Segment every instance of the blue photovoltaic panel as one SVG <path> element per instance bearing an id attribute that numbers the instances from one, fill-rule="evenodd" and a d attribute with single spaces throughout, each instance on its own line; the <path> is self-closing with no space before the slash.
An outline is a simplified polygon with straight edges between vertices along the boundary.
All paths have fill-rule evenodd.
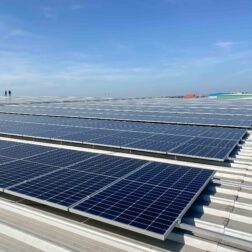
<path id="1" fill-rule="evenodd" d="M 169 188 L 191 192 L 196 193 L 201 187 L 209 177 L 210 174 L 212 174 L 212 171 L 195 168 L 186 167 L 175 165 L 166 164 L 153 162 L 145 167 L 145 168 L 140 170 L 129 176 L 125 179 L 152 185 Z"/>
<path id="2" fill-rule="evenodd" d="M 114 181 L 116 178 L 83 172 L 78 171 L 65 168 L 48 175 L 41 177 L 37 179 L 23 183 L 19 185 L 9 189 L 10 190 L 17 193 L 32 197 L 38 200 L 45 201 L 67 207 L 75 203 L 91 194 Z"/>
<path id="3" fill-rule="evenodd" d="M 63 107 L 59 108 L 56 104 L 52 107 L 46 107 L 44 104 L 43 107 L 28 107 L 23 105 L 19 107 L 15 106 L 9 106 L 1 107 L 1 111 L 9 112 L 26 113 L 54 115 L 69 116 L 77 116 L 86 118 L 115 119 L 137 121 L 141 120 L 149 122 L 180 123 L 190 124 L 223 126 L 244 127 L 250 127 L 252 123 L 252 115 L 250 110 L 240 109 L 235 108 L 230 115 L 230 110 L 219 110 L 219 115 L 217 112 L 220 104 L 216 107 L 208 114 L 209 110 L 210 109 L 204 108 L 204 103 L 197 108 L 188 103 L 185 107 L 185 103 L 182 108 L 173 107 L 177 105 L 176 104 L 161 108 L 159 107 L 155 108 L 154 104 L 154 109 L 148 110 L 145 106 L 141 106 L 140 111 L 136 111 L 137 107 L 128 107 L 124 105 L 117 106 L 115 107 L 116 111 L 109 106 L 106 110 L 104 104 L 98 104 L 98 110 L 94 107 L 87 108 L 86 106 L 79 108 L 75 104 L 71 105 L 76 109 L 68 109 Z M 66 107 L 66 104 L 62 105 Z"/>
<path id="4" fill-rule="evenodd" d="M 166 134 L 155 134 L 148 138 L 148 140 L 155 141 L 173 142 L 180 143 L 186 142 L 192 139 L 192 137 L 190 136 L 186 136 Z"/>
<path id="5" fill-rule="evenodd" d="M 123 179 L 84 201 L 70 210 L 70 211 L 90 217 L 115 225 L 158 238 L 164 239 L 195 198 L 213 175 L 213 171 L 180 166 L 156 163 L 152 163 L 124 179 Z"/>
<path id="6" fill-rule="evenodd" d="M 42 153 L 47 153 L 54 150 L 54 149 L 49 147 L 36 145 L 26 144 L 21 144 L 19 145 L 7 148 L 0 150 L 0 154 L 7 157 L 18 158 L 24 158 L 36 155 Z"/>
<path id="7" fill-rule="evenodd" d="M 129 144 L 128 143 L 125 147 L 129 149 L 133 149 L 149 151 L 150 152 L 154 151 L 162 153 L 165 153 L 171 149 L 172 149 L 179 145 L 179 143 L 174 142 L 156 141 L 152 141 L 148 139 L 146 140 L 142 140 Z"/>
<path id="8" fill-rule="evenodd" d="M 94 144 L 103 145 L 118 146 L 116 147 L 124 146 L 130 143 L 132 143 L 138 141 L 138 139 L 122 137 L 113 136 L 109 136 L 107 137 L 103 137 L 88 141 L 89 142 Z"/>
<path id="9" fill-rule="evenodd" d="M 233 148 L 219 147 L 215 147 L 199 145 L 192 145 L 188 144 L 186 145 L 182 145 L 172 150 L 172 153 L 178 155 L 183 156 L 205 158 L 216 160 L 224 160 L 235 147 L 236 146 L 235 144 Z"/>
<path id="10" fill-rule="evenodd" d="M 234 148 L 247 131 L 243 129 L 220 128 L 196 126 L 176 125 L 151 123 L 131 122 L 125 122 L 102 120 L 94 120 L 71 118 L 55 118 L 43 116 L 5 115 L 0 114 L 0 118 L 7 117 L 0 125 L 0 132 L 13 134 L 11 133 L 33 136 L 51 138 L 61 140 L 83 142 L 90 145 L 103 145 L 111 147 L 142 150 L 151 153 L 151 152 L 168 153 L 174 155 L 223 161 Z M 194 151 L 187 151 L 191 146 Z M 202 151 L 198 146 L 202 146 Z M 12 118 L 15 122 L 11 121 Z"/>
<path id="11" fill-rule="evenodd" d="M 13 162 L 0 165 L 0 188 L 6 188 L 25 181 L 36 177 L 53 171 L 57 169 L 56 168 L 49 166 L 30 162 L 19 160 Z"/>
<path id="12" fill-rule="evenodd" d="M 6 157 L 4 156 L 0 156 L 0 164 L 7 163 L 8 162 L 15 161 L 15 159 Z"/>
<path id="13" fill-rule="evenodd" d="M 17 186 L 12 187 L 10 190 L 15 192 L 21 194 L 41 200 L 44 200 L 51 203 L 65 206 L 69 206 L 73 204 L 123 176 L 130 173 L 146 163 L 146 161 L 104 155 L 100 155 L 90 159 L 84 160 L 68 167 L 70 168 L 61 169 L 47 176 L 42 176 L 37 179 L 25 182 Z M 83 153 L 81 152 L 65 150 L 71 153 Z M 66 166 L 68 162 L 64 166 L 61 162 L 62 167 Z M 85 153 L 87 158 L 89 153 Z"/>
<path id="14" fill-rule="evenodd" d="M 247 130 L 241 129 L 208 127 L 204 126 L 176 125 L 152 123 L 130 122 L 117 121 L 81 119 L 73 118 L 55 118 L 43 116 L 8 115 L 0 114 L 0 120 L 2 120 L 0 127 L 0 131 L 8 133 L 12 133 L 29 135 L 34 134 L 32 135 L 46 134 L 46 132 L 51 132 L 50 136 L 60 136 L 72 134 L 78 134 L 91 135 L 92 137 L 98 137 L 118 134 L 119 137 L 128 137 L 132 134 L 138 134 L 133 136 L 135 138 L 142 139 L 151 135 L 146 134 L 168 134 L 209 137 L 227 139 L 232 139 L 236 140 L 241 138 Z"/>
<path id="15" fill-rule="evenodd" d="M 217 139 L 202 137 L 194 137 L 185 144 L 193 145 L 197 145 L 213 147 L 229 148 L 233 148 L 237 143 L 237 141 L 233 140 L 221 139 Z"/>
<path id="16" fill-rule="evenodd" d="M 64 149 L 54 149 L 54 151 L 53 152 L 45 153 L 29 158 L 26 159 L 33 162 L 34 162 L 51 165 L 53 166 L 64 167 L 71 165 L 75 163 L 83 161 L 88 158 L 95 157 L 97 154 L 85 152 L 76 151 Z"/>
<path id="17" fill-rule="evenodd" d="M 100 155 L 72 150 L 51 148 L 52 150 L 26 159 L 14 161 L 0 165 L 0 186 L 5 192 L 48 205 L 74 212 L 157 238 L 164 239 L 188 208 L 211 178 L 213 171 L 159 163 L 127 158 L 104 155 Z M 23 154 L 23 148 L 18 148 L 19 151 Z"/>
<path id="18" fill-rule="evenodd" d="M 0 141 L 0 150 L 11 147 L 19 145 L 21 145 L 21 143 L 14 142 L 10 141 Z"/>
<path id="19" fill-rule="evenodd" d="M 125 146 L 129 149 L 134 149 L 147 151 L 151 152 L 154 151 L 172 154 L 176 155 L 192 157 L 205 158 L 216 160 L 224 160 L 230 153 L 234 149 L 237 144 L 237 141 L 229 140 L 216 139 L 195 137 L 194 138 L 188 139 L 184 143 L 181 139 L 181 142 L 156 141 L 152 141 L 148 139 L 146 140 L 137 141 L 132 143 Z"/>
<path id="20" fill-rule="evenodd" d="M 118 178 L 123 176 L 133 171 L 146 163 L 146 161 L 134 159 L 119 157 L 104 155 L 100 155 L 93 159 L 90 159 L 72 166 L 71 167 L 72 170 L 82 171 L 96 174 L 109 176 Z"/>

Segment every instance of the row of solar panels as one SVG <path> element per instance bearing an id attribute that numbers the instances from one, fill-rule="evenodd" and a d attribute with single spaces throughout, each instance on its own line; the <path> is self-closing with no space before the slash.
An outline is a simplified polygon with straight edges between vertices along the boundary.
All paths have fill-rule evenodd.
<path id="1" fill-rule="evenodd" d="M 166 237 L 207 184 L 213 175 L 213 171 L 203 169 L 152 162 L 134 159 L 97 154 L 35 145 L 4 141 L 0 141 L 0 188 L 4 192 L 72 212 L 130 230 L 164 240 Z"/>
<path id="2" fill-rule="evenodd" d="M 251 100 L 219 100 L 199 99 L 195 100 L 173 99 L 153 99 L 155 98 L 147 99 L 117 99 L 81 100 L 76 98 L 67 102 L 63 101 L 59 101 L 51 100 L 44 103 L 41 99 L 41 103 L 31 104 L 31 106 L 42 107 L 48 107 L 52 106 L 61 107 L 74 107 L 85 108 L 89 107 L 94 108 L 124 108 L 128 109 L 135 108 L 143 109 L 141 108 L 151 109 L 155 108 L 156 110 L 165 111 L 170 109 L 177 110 L 184 110 L 189 111 L 189 107 L 193 109 L 198 109 L 204 111 L 208 109 L 215 110 L 213 109 L 222 110 L 229 110 L 227 109 L 238 110 L 242 108 L 247 109 L 252 109 L 252 104 Z M 10 105 L 9 104 L 4 105 Z"/>
<path id="3" fill-rule="evenodd" d="M 127 122 L 114 122 L 108 121 L 55 118 L 40 116 L 4 115 L 0 117 L 1 122 L 0 131 L 3 134 L 15 134 L 38 137 L 58 139 L 66 141 L 73 141 L 91 145 L 112 147 L 125 149 L 152 152 L 166 154 L 222 161 L 226 159 L 241 139 L 246 134 L 246 130 L 240 129 L 222 128 L 200 127 L 159 124 L 133 123 Z M 75 126 L 64 126 L 71 124 Z M 167 133 L 161 135 L 162 131 Z M 78 126 L 82 124 L 84 127 Z M 27 123 L 21 121 L 25 121 L 26 119 Z M 93 128 L 90 126 L 97 126 Z"/>
<path id="4" fill-rule="evenodd" d="M 120 112 L 138 113 L 135 115 L 141 115 L 152 116 L 154 112 L 158 116 L 166 116 L 170 114 L 182 114 L 182 116 L 187 116 L 185 115 L 193 116 L 196 114 L 200 114 L 206 118 L 212 117 L 218 115 L 222 115 L 223 119 L 228 119 L 230 119 L 230 115 L 233 115 L 233 118 L 239 119 L 238 116 L 245 116 L 245 118 L 252 118 L 252 109 L 225 109 L 216 107 L 211 109 L 209 108 L 199 108 L 195 107 L 189 108 L 167 107 L 163 107 L 153 106 L 149 107 L 144 105 L 142 106 L 137 106 L 133 105 L 129 106 L 121 105 L 123 106 L 101 104 L 95 105 L 85 104 L 77 104 L 73 103 L 59 104 L 54 104 L 30 105 L 9 106 L 1 107 L 1 112 L 18 112 L 44 114 L 79 115 L 87 113 L 88 116 L 91 111 L 98 115 L 103 113 L 107 115 Z M 126 115 L 129 113 L 125 113 Z"/>
<path id="5" fill-rule="evenodd" d="M 189 115 L 187 116 L 193 117 L 198 114 L 204 118 L 208 118 L 225 119 L 230 120 L 231 118 L 239 120 L 244 119 L 252 119 L 252 108 L 220 108 L 221 104 L 216 104 L 216 106 L 212 108 L 200 106 L 201 107 L 175 106 L 159 106 L 151 105 L 153 106 L 139 105 L 117 105 L 111 104 L 109 105 L 101 103 L 102 104 L 78 103 L 66 103 L 60 104 L 54 103 L 56 104 L 45 104 L 10 106 L 3 107 L 0 109 L 4 112 L 22 112 L 44 114 L 53 114 L 70 115 L 72 114 L 77 115 L 83 113 L 83 115 L 93 112 L 98 115 L 105 114 L 109 115 L 114 113 L 116 114 L 121 112 L 126 114 L 127 116 L 129 112 L 137 115 L 148 116 L 153 116 L 154 115 L 162 117 L 168 116 L 171 114 L 181 114 L 183 117 Z"/>
<path id="6" fill-rule="evenodd" d="M 103 120 L 87 119 L 69 118 L 59 117 L 37 116 L 26 115 L 4 114 L 0 114 L 0 121 L 4 122 L 5 121 L 13 122 L 32 123 L 41 123 L 51 125 L 68 126 L 97 129 L 125 131 L 145 133 L 162 134 L 184 135 L 189 136 L 194 136 L 225 139 L 236 140 L 240 139 L 241 135 L 243 135 L 246 130 L 242 129 L 237 129 L 218 127 L 220 128 L 212 127 L 200 126 L 180 125 L 164 124 L 133 122 L 117 121 Z"/>
<path id="7" fill-rule="evenodd" d="M 94 118 L 105 119 L 118 120 L 141 121 L 153 122 L 172 123 L 184 124 L 199 125 L 224 126 L 237 127 L 250 128 L 252 125 L 252 116 L 241 115 L 230 115 L 208 114 L 203 114 L 189 113 L 174 113 L 158 112 L 136 111 L 122 111 L 106 110 L 102 109 L 98 110 L 92 109 L 80 109 L 76 108 L 74 109 L 53 107 L 49 108 L 45 107 L 40 107 L 10 106 L 8 107 L 6 106 L 1 108 L 2 113 L 3 112 L 28 113 L 42 115 L 42 114 L 47 115 L 73 116 L 87 118 Z"/>
<path id="8" fill-rule="evenodd" d="M 25 110 L 30 112 L 39 111 L 45 111 L 46 108 L 49 112 L 52 108 L 61 109 L 58 111 L 71 110 L 78 110 L 82 111 L 89 110 L 94 110 L 125 111 L 137 111 L 142 112 L 140 111 L 151 112 L 157 112 L 164 115 L 171 113 L 184 113 L 193 114 L 197 113 L 202 114 L 236 115 L 252 116 L 252 108 L 222 108 L 218 106 L 220 105 L 211 108 L 202 106 L 196 107 L 191 107 L 185 106 L 187 107 L 169 106 L 159 106 L 151 105 L 153 106 L 139 105 L 123 105 L 117 106 L 119 105 L 95 104 L 91 104 L 81 103 L 75 104 L 77 103 L 67 103 L 63 104 L 53 104 L 45 105 L 47 104 L 40 105 L 36 105 L 29 107 L 30 111 L 25 105 Z"/>

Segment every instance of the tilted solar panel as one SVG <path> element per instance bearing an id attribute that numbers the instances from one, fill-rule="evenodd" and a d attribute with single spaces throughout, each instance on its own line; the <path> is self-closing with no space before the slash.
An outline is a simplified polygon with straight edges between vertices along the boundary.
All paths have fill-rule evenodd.
<path id="1" fill-rule="evenodd" d="M 70 211 L 76 213 L 137 232 L 161 239 L 165 239 L 174 226 L 182 216 L 209 180 L 213 174 L 213 171 L 156 163 L 152 163 L 126 178 L 121 180 L 102 191 L 88 198 L 81 203 L 69 209 Z"/>
<path id="2" fill-rule="evenodd" d="M 75 106 L 75 110 L 62 107 L 61 108 L 49 107 L 31 107 L 23 106 L 19 107 L 15 106 L 9 106 L 1 107 L 1 111 L 6 112 L 28 113 L 41 115 L 42 114 L 46 115 L 77 116 L 87 118 L 113 119 L 122 120 L 129 120 L 136 121 L 140 120 L 150 122 L 179 123 L 202 125 L 210 125 L 225 126 L 242 127 L 247 128 L 251 126 L 252 122 L 252 114 L 250 110 L 248 110 L 247 114 L 243 111 L 239 113 L 240 110 L 233 110 L 231 114 L 229 110 L 226 110 L 224 114 L 222 110 L 219 114 L 215 112 L 218 108 L 211 110 L 211 114 L 206 108 L 194 108 L 194 106 L 187 108 L 171 107 L 169 105 L 167 109 L 157 108 L 150 111 L 144 106 L 140 109 L 143 111 L 137 111 L 137 107 L 129 108 L 122 106 L 116 108 L 116 110 L 109 108 L 105 109 L 103 104 L 99 104 L 98 108 L 80 108 Z M 187 104 L 188 107 L 193 104 Z"/>
<path id="3" fill-rule="evenodd" d="M 44 116 L 34 116 L 6 115 L 0 114 L 0 120 L 7 116 L 8 120 L 4 120 L 0 127 L 0 131 L 4 134 L 18 134 L 28 136 L 82 143 L 93 146 L 97 148 L 114 148 L 148 152 L 149 154 L 153 153 L 157 153 L 194 158 L 208 159 L 218 161 L 224 161 L 246 133 L 246 129 L 220 128 L 197 126 L 190 126 L 133 122 L 124 122 L 100 120 L 91 120 L 71 118 L 52 118 Z M 16 121 L 9 121 L 11 118 Z M 28 120 L 24 124 L 23 120 Z M 36 150 L 30 150 L 33 152 Z"/>
<path id="4" fill-rule="evenodd" d="M 95 219 L 160 239 L 164 239 L 184 214 L 206 185 L 213 175 L 213 171 L 202 169 L 140 160 L 106 155 L 100 155 L 79 151 L 51 148 L 53 150 L 21 160 L 10 161 L 0 166 L 0 186 L 4 192 L 54 207 L 66 210 Z M 20 153 L 22 153 L 22 149 L 17 149 Z"/>
<path id="5" fill-rule="evenodd" d="M 32 179 L 45 174 L 51 173 L 51 172 L 56 170 L 57 168 L 46 165 L 33 163 L 26 161 L 18 160 L 9 163 L 0 165 L 0 186 L 1 190 L 17 184 L 19 183 L 23 183 L 24 181 Z"/>

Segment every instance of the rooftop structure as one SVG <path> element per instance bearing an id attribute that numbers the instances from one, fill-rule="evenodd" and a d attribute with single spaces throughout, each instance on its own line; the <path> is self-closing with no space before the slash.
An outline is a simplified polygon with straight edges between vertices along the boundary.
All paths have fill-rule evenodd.
<path id="1" fill-rule="evenodd" d="M 209 94 L 209 98 L 226 99 L 252 99 L 252 94 L 250 93 L 243 93 L 239 92 L 237 93 L 217 93 Z"/>
<path id="2" fill-rule="evenodd" d="M 2 189 L 0 201 L 0 248 L 7 251 L 184 251 L 252 251 L 252 139 L 251 135 L 252 117 L 252 103 L 248 100 L 230 101 L 226 100 L 192 99 L 188 100 L 159 98 L 139 99 L 90 99 L 73 98 L 15 98 L 0 105 L 0 188 Z"/>

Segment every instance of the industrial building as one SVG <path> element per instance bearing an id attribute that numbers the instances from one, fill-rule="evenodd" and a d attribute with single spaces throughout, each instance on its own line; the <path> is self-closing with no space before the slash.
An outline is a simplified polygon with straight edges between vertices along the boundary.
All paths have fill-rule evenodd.
<path id="1" fill-rule="evenodd" d="M 213 93 L 208 95 L 209 98 L 226 99 L 252 99 L 252 94 L 250 93 L 239 92 L 235 93 L 223 93 L 219 92 L 221 93 Z"/>
<path id="2" fill-rule="evenodd" d="M 206 98 L 188 99 L 163 98 L 127 99 L 65 97 L 17 97 L 12 99 L 4 98 L 0 99 L 0 235 L 0 251 L 7 251 L 213 251 L 252 251 L 252 102 L 248 99 L 210 99 Z"/>

